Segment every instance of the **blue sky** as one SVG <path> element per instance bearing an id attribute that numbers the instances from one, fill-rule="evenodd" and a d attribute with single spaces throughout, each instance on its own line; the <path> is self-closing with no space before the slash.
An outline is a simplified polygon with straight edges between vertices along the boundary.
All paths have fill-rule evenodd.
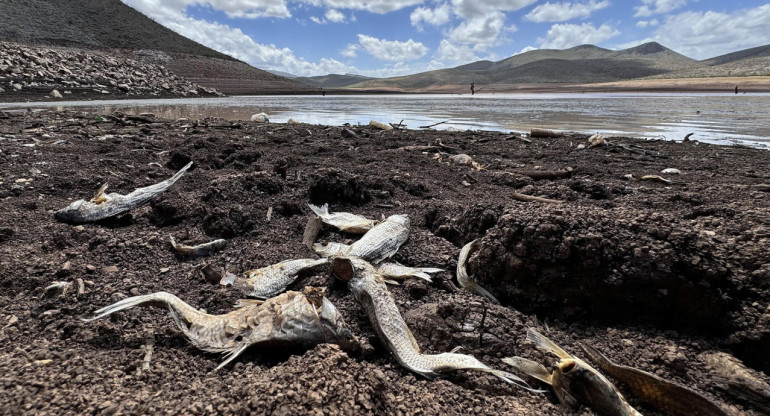
<path id="1" fill-rule="evenodd" d="M 378 77 L 396 76 L 455 66 L 482 59 L 499 60 L 530 49 L 552 48 L 561 49 L 587 43 L 611 49 L 622 49 L 652 40 L 695 59 L 704 59 L 746 48 L 770 44 L 770 3 L 758 1 L 676 0 L 579 0 L 569 1 L 501 0 L 121 0 L 174 31 L 214 49 L 231 55 L 259 68 L 306 76 L 334 73 L 353 73 Z"/>

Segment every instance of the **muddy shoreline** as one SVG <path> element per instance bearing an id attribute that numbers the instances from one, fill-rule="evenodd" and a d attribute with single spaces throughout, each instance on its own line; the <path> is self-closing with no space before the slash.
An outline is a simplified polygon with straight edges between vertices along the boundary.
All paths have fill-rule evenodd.
<path id="1" fill-rule="evenodd" d="M 528 139 L 496 132 L 379 131 L 366 126 L 348 128 L 299 124 L 259 124 L 248 122 L 135 119 L 114 115 L 46 111 L 0 115 L 0 268 L 0 410 L 5 414 L 269 413 L 274 414 L 454 414 L 593 415 L 587 407 L 574 412 L 559 405 L 554 393 L 532 394 L 480 373 L 461 372 L 439 380 L 425 380 L 401 368 L 377 339 L 360 306 L 324 266 L 305 274 L 291 287 L 322 286 L 363 345 L 361 352 L 348 354 L 331 344 L 304 351 L 250 350 L 222 370 L 214 372 L 222 357 L 192 348 L 162 309 L 136 309 L 88 324 L 80 321 L 100 308 L 128 296 L 166 291 L 209 313 L 227 313 L 240 296 L 234 290 L 207 282 L 198 270 L 205 263 L 237 274 L 288 259 L 313 256 L 301 242 L 311 203 L 329 202 L 333 209 L 377 217 L 406 212 L 412 219 L 412 235 L 394 258 L 404 265 L 443 268 L 431 284 L 415 279 L 390 289 L 421 349 L 433 354 L 459 347 L 490 366 L 506 369 L 500 358 L 517 354 L 549 365 L 554 362 L 525 341 L 526 328 L 535 326 L 570 352 L 579 355 L 578 341 L 588 342 L 617 362 L 633 366 L 692 388 L 737 413 L 759 415 L 764 411 L 750 400 L 736 396 L 708 364 L 709 353 L 724 352 L 743 360 L 757 380 L 770 382 L 770 252 L 770 168 L 767 150 L 709 144 L 609 137 L 609 145 L 589 148 L 586 135 Z M 191 159 L 195 167 L 164 195 L 125 216 L 77 227 L 55 221 L 52 213 L 77 199 L 88 198 L 106 181 L 111 191 L 123 193 L 165 179 Z M 501 307 L 457 288 L 455 269 L 460 247 L 479 237 L 481 248 L 470 257 L 470 272 L 503 302 Z M 187 244 L 227 238 L 227 248 L 207 258 L 186 258 L 173 253 L 168 236 Z M 323 228 L 318 240 L 350 243 L 357 237 Z M 468 153 L 484 170 L 449 163 L 449 154 Z M 645 415 L 662 415 L 619 385 L 631 403 Z M 514 200 L 514 193 L 564 201 L 558 205 Z M 55 281 L 74 283 L 67 293 L 44 290 Z M 569 167 L 572 173 L 545 179 L 533 172 L 562 172 Z M 142 368 L 148 345 L 154 345 L 148 370 Z M 646 175 L 661 175 L 671 183 L 640 179 Z M 677 168 L 682 174 L 661 174 L 665 168 Z M 404 150 L 412 145 L 434 145 L 430 148 Z"/>

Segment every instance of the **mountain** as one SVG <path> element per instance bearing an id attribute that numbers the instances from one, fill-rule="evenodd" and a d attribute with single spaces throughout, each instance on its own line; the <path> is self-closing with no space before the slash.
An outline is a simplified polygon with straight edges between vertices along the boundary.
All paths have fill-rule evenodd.
<path id="1" fill-rule="evenodd" d="M 244 94 L 310 91 L 309 86 L 266 72 L 186 38 L 163 26 L 118 0 L 0 0 L 0 39 L 35 45 L 76 47 L 86 49 L 113 50 L 117 53 L 138 52 L 137 57 L 163 63 L 178 75 L 194 81 L 201 85 L 232 94 Z"/>
<path id="2" fill-rule="evenodd" d="M 468 85 L 473 81 L 476 85 L 558 83 L 593 83 L 626 80 L 652 76 L 675 71 L 703 67 L 705 64 L 677 53 L 655 42 L 651 42 L 634 47 L 617 51 L 606 49 L 591 45 L 582 45 L 562 50 L 551 49 L 535 50 L 515 55 L 497 62 L 480 61 L 448 69 L 432 71 L 406 76 L 366 81 L 351 87 L 360 88 L 434 89 L 449 85 Z"/>
<path id="3" fill-rule="evenodd" d="M 322 88 L 340 88 L 345 87 L 362 82 L 375 79 L 375 78 L 352 74 L 329 74 L 324 76 L 304 77 L 298 77 L 294 79 L 296 80 L 311 85 Z"/>
<path id="4" fill-rule="evenodd" d="M 748 59 L 765 58 L 770 57 L 770 45 L 763 46 L 760 46 L 726 54 L 705 60 L 701 61 L 705 64 L 711 66 L 720 65 Z"/>

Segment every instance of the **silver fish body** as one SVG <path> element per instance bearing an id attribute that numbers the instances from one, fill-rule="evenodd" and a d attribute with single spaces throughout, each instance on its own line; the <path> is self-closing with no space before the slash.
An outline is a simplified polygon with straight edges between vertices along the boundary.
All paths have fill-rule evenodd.
<path id="1" fill-rule="evenodd" d="M 377 267 L 377 272 L 386 279 L 403 280 L 409 277 L 415 277 L 431 282 L 433 281 L 428 273 L 437 273 L 442 271 L 444 269 L 424 267 L 412 267 L 406 266 L 396 263 L 383 263 Z"/>
<path id="2" fill-rule="evenodd" d="M 85 321 L 89 322 L 137 306 L 154 306 L 167 307 L 178 326 L 193 345 L 204 351 L 229 354 L 227 359 L 216 368 L 221 368 L 252 345 L 306 347 L 326 342 L 336 343 L 346 349 L 356 348 L 357 342 L 332 303 L 324 297 L 311 296 L 307 288 L 303 293 L 290 291 L 266 301 L 246 301 L 242 307 L 223 315 L 213 315 L 201 312 L 181 300 L 173 294 L 162 292 L 128 298 L 96 311 L 96 316 Z"/>
<path id="3" fill-rule="evenodd" d="M 79 200 L 58 211 L 54 215 L 57 220 L 68 223 L 77 224 L 93 222 L 115 216 L 132 210 L 146 203 L 156 196 L 164 192 L 179 180 L 191 166 L 193 162 L 190 162 L 170 178 L 156 184 L 137 189 L 126 195 L 115 193 L 105 194 L 107 185 L 102 186 L 94 197 L 89 201 Z"/>
<path id="4" fill-rule="evenodd" d="M 329 213 L 328 203 L 320 207 L 309 204 L 310 209 L 325 223 L 333 226 L 344 232 L 359 234 L 364 234 L 374 227 L 377 221 L 365 217 L 360 215 L 344 212 L 339 212 Z"/>
<path id="5" fill-rule="evenodd" d="M 221 284 L 231 284 L 245 295 L 260 298 L 267 298 L 275 295 L 285 290 L 291 283 L 295 281 L 300 272 L 329 262 L 327 258 L 319 259 L 304 259 L 288 260 L 262 268 L 245 272 L 243 277 L 236 277 L 232 275 L 226 275 Z"/>
<path id="6" fill-rule="evenodd" d="M 599 416 L 641 416 L 641 414 L 630 406 L 622 395 L 609 380 L 585 362 L 569 354 L 557 345 L 531 327 L 527 333 L 527 339 L 535 344 L 536 348 L 553 354 L 559 357 L 560 361 L 551 373 L 545 367 L 538 363 L 521 357 L 514 357 L 504 358 L 503 361 L 522 372 L 551 385 L 560 402 L 573 408 L 577 408 L 580 404 L 589 405 Z"/>
<path id="7" fill-rule="evenodd" d="M 202 257 L 211 255 L 212 253 L 225 247 L 226 243 L 225 239 L 219 239 L 193 246 L 186 245 L 177 243 L 173 236 L 170 236 L 169 239 L 173 249 L 177 252 L 184 255 Z"/>
<path id="8" fill-rule="evenodd" d="M 519 377 L 503 371 L 490 368 L 472 356 L 453 352 L 437 354 L 423 354 L 388 290 L 383 278 L 371 264 L 361 259 L 339 257 L 332 260 L 332 273 L 344 280 L 348 280 L 348 287 L 363 308 L 381 341 L 400 364 L 409 370 L 428 378 L 438 377 L 450 371 L 461 370 L 476 370 L 491 373 L 512 384 L 525 383 Z"/>
<path id="9" fill-rule="evenodd" d="M 323 257 L 331 257 L 336 255 L 341 254 L 350 249 L 350 245 L 334 242 L 330 242 L 326 244 L 317 243 L 313 244 L 313 250 L 319 255 Z"/>
<path id="10" fill-rule="evenodd" d="M 346 251 L 340 254 L 349 257 L 356 257 L 367 261 L 376 264 L 395 254 L 398 250 L 408 239 L 410 232 L 410 219 L 408 215 L 392 215 L 383 222 L 377 225 L 369 231 L 360 239 L 351 245 Z"/>
<path id="11" fill-rule="evenodd" d="M 467 261 L 471 253 L 476 249 L 479 239 L 470 242 L 461 249 L 458 259 L 456 273 L 458 282 L 461 287 L 471 292 L 476 293 L 488 299 L 494 303 L 499 305 L 499 302 L 494 295 L 482 287 L 472 279 L 470 277 L 467 272 Z"/>

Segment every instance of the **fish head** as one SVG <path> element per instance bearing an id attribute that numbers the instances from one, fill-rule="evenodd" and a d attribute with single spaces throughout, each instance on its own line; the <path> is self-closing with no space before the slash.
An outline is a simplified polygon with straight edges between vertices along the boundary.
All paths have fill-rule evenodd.
<path id="1" fill-rule="evenodd" d="M 346 325 L 342 316 L 333 304 L 328 299 L 324 297 L 321 304 L 320 310 L 318 314 L 325 337 L 328 341 L 337 343 L 345 351 L 351 352 L 359 349 L 360 345 L 357 339 Z"/>
<path id="2" fill-rule="evenodd" d="M 393 215 L 389 216 L 386 220 L 387 221 L 399 224 L 404 226 L 408 228 L 410 225 L 410 219 L 409 215 L 405 214 L 396 214 L 398 215 Z"/>
<path id="3" fill-rule="evenodd" d="M 83 200 L 79 200 L 72 203 L 68 206 L 55 212 L 54 217 L 59 221 L 67 223 L 76 223 L 80 221 L 81 215 L 81 210 L 86 208 L 82 206 L 88 201 Z"/>
<path id="4" fill-rule="evenodd" d="M 581 403 L 589 406 L 600 414 L 622 414 L 624 408 L 623 399 L 608 380 L 587 364 L 578 359 L 569 358 L 560 360 L 553 372 L 552 385 L 557 396 L 561 402 L 573 408 L 577 408 Z"/>

